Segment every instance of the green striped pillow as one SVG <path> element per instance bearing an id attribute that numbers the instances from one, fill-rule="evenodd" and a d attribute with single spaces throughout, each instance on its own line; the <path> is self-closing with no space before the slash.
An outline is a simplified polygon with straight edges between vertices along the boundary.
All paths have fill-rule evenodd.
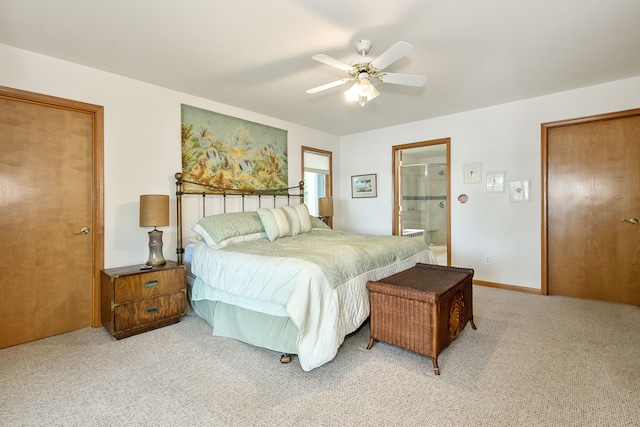
<path id="1" fill-rule="evenodd" d="M 310 219 L 308 209 L 304 203 L 299 205 L 287 206 L 283 206 L 282 208 L 286 215 L 289 222 L 291 226 L 291 235 L 295 236 L 302 233 L 306 233 L 311 232 L 312 228 Z"/>
<path id="2" fill-rule="evenodd" d="M 259 208 L 257 211 L 267 236 L 270 241 L 274 241 L 282 237 L 291 236 L 291 228 L 286 215 L 283 209 L 279 208 L 270 209 L 266 208 Z"/>

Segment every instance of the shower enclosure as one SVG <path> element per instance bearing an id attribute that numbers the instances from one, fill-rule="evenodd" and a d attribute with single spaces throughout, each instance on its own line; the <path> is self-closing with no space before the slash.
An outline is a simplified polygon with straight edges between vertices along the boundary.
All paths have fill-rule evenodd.
<path id="1" fill-rule="evenodd" d="M 446 210 L 447 188 L 446 163 L 420 163 L 402 165 L 402 234 L 406 236 L 420 238 L 421 235 L 437 257 L 444 251 L 446 260 L 447 230 L 447 214 Z"/>

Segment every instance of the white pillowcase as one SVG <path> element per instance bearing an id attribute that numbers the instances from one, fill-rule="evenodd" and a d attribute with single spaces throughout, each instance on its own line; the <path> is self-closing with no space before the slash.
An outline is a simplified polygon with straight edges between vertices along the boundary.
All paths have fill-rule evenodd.
<path id="1" fill-rule="evenodd" d="M 309 214 L 308 209 L 305 204 L 299 204 L 301 205 L 285 206 L 281 208 L 285 213 L 290 224 L 291 228 L 291 235 L 295 236 L 302 233 L 306 233 L 311 232 L 312 228 L 311 222 Z"/>
<path id="2" fill-rule="evenodd" d="M 270 241 L 274 241 L 282 237 L 291 236 L 291 228 L 285 212 L 280 208 L 269 209 L 267 208 L 259 208 L 257 211 L 267 236 Z"/>

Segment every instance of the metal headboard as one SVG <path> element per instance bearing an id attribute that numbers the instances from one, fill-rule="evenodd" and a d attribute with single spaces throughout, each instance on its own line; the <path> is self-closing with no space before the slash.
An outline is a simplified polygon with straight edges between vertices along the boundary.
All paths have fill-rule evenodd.
<path id="1" fill-rule="evenodd" d="M 174 174 L 176 181 L 176 198 L 177 220 L 177 246 L 176 251 L 178 264 L 182 264 L 184 251 L 183 245 L 182 226 L 182 195 L 201 195 L 203 198 L 202 217 L 206 217 L 206 210 L 204 199 L 208 196 L 217 196 L 223 198 L 223 213 L 226 213 L 227 207 L 227 196 L 240 196 L 241 200 L 241 211 L 245 211 L 245 197 L 256 197 L 258 200 L 258 206 L 261 206 L 260 201 L 263 198 L 273 199 L 273 206 L 275 207 L 277 198 L 286 198 L 287 204 L 289 204 L 292 198 L 298 198 L 300 204 L 304 203 L 304 182 L 301 180 L 297 186 L 279 189 L 266 189 L 262 190 L 246 189 L 228 189 L 211 186 L 183 179 L 183 174 L 180 172 Z M 185 184 L 189 184 L 189 189 L 185 189 Z"/>

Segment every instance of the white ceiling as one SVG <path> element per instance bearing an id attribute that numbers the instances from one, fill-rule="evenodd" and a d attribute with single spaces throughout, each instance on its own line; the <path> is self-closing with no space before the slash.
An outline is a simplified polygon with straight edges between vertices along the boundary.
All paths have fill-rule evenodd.
<path id="1" fill-rule="evenodd" d="M 0 0 L 0 43 L 17 47 L 166 87 L 341 136 L 640 75 L 640 0 L 545 0 L 525 1 L 503 0 L 243 0 Z M 353 44 L 360 39 L 372 40 L 371 58 L 379 55 L 400 39 L 415 46 L 409 55 L 388 67 L 385 71 L 429 76 L 425 87 L 416 88 L 387 84 L 377 85 L 381 95 L 364 107 L 346 103 L 343 94 L 347 84 L 311 96 L 304 90 L 345 77 L 341 71 L 310 59 L 313 54 L 324 53 L 348 64 L 358 57 Z"/>

